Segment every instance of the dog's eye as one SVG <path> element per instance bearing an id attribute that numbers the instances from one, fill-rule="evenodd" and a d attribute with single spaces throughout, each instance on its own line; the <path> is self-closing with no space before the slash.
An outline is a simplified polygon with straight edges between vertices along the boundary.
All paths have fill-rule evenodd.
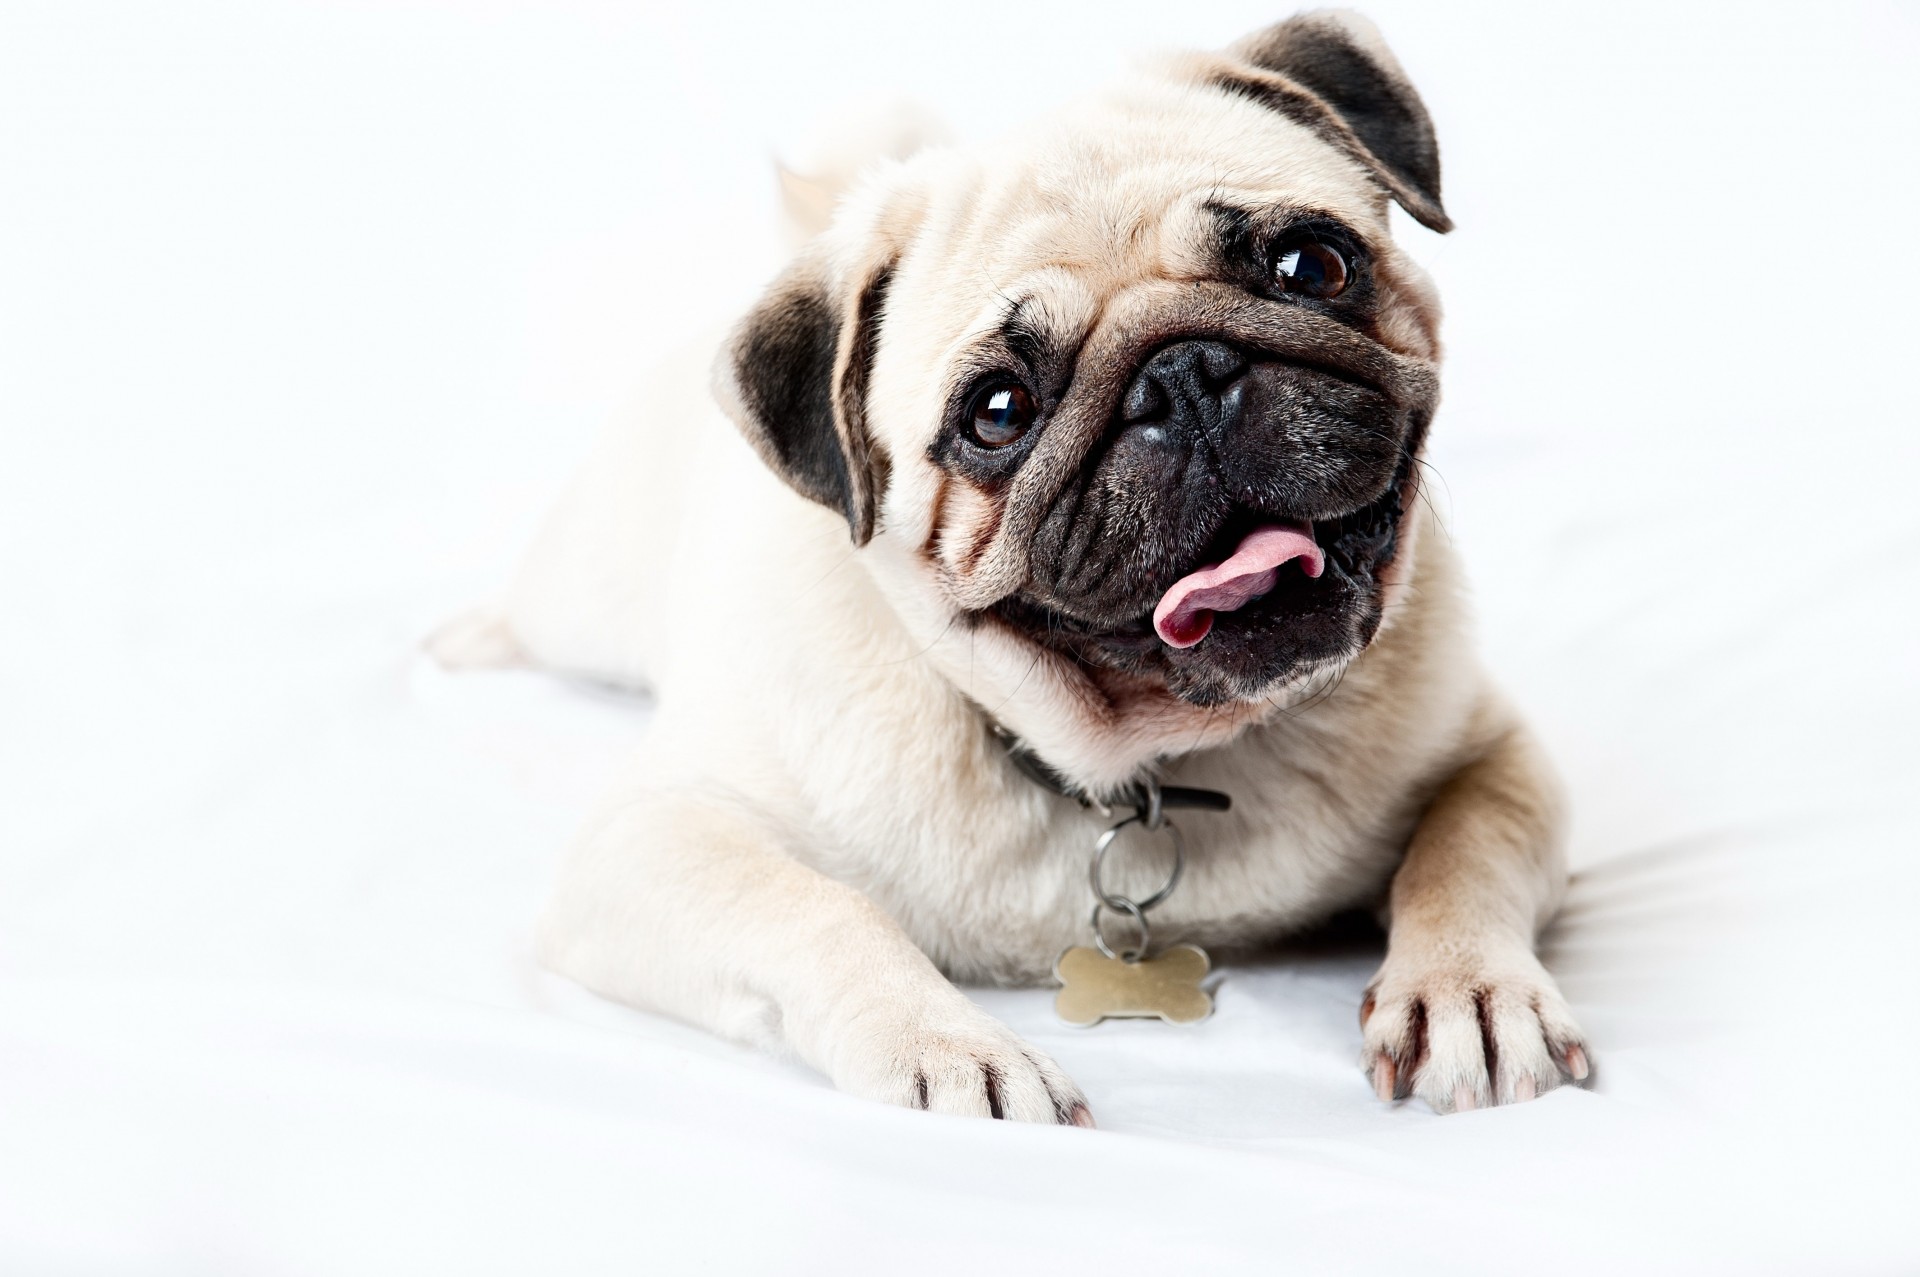
<path id="1" fill-rule="evenodd" d="M 986 385 L 975 394 L 969 415 L 969 431 L 974 442 L 986 448 L 1004 447 L 1017 441 L 1030 429 L 1036 416 L 1036 406 L 1032 394 L 1019 384 L 999 382 Z"/>
<path id="2" fill-rule="evenodd" d="M 1347 259 L 1336 247 L 1317 241 L 1304 241 L 1283 246 L 1275 258 L 1274 273 L 1276 283 L 1285 292 L 1321 299 L 1330 299 L 1344 292 L 1351 279 L 1351 269 Z"/>

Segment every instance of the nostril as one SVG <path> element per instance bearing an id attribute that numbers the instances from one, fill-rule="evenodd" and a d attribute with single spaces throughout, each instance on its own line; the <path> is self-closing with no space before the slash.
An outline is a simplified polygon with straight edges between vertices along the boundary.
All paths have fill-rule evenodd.
<path id="1" fill-rule="evenodd" d="M 1167 394 L 1156 379 L 1150 376 L 1142 376 L 1136 378 L 1128 393 L 1122 406 L 1121 418 L 1124 423 L 1131 424 L 1163 418 L 1168 414 L 1170 404 Z"/>
<path id="2" fill-rule="evenodd" d="M 1139 369 L 1119 406 L 1118 421 L 1126 427 L 1161 421 L 1176 425 L 1184 423 L 1218 431 L 1237 421 L 1244 395 L 1243 381 L 1251 366 L 1247 357 L 1227 343 L 1208 340 L 1187 340 L 1159 349 Z"/>
<path id="3" fill-rule="evenodd" d="M 1198 343 L 1201 374 L 1211 388 L 1218 389 L 1237 379 L 1247 371 L 1248 363 L 1239 351 L 1230 346 L 1215 342 Z"/>

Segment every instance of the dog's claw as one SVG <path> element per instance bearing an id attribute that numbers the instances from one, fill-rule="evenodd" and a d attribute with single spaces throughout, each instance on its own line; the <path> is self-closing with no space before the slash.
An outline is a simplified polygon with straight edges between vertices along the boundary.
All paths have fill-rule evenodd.
<path id="1" fill-rule="evenodd" d="M 877 1034 L 883 1049 L 846 1056 L 847 1070 L 833 1078 L 842 1090 L 921 1111 L 1056 1125 L 1094 1125 L 1083 1094 L 1054 1061 L 1025 1044 L 1012 1031 L 969 1003 L 931 1023 L 909 1019 L 894 1025 L 892 1034 Z"/>
<path id="2" fill-rule="evenodd" d="M 1391 1102 L 1395 1097 L 1395 1067 L 1391 1058 L 1384 1058 L 1375 1064 L 1373 1072 L 1373 1084 L 1376 1095 L 1382 1102 Z"/>
<path id="3" fill-rule="evenodd" d="M 1369 990 L 1372 1006 L 1363 1028 L 1362 1071 L 1382 1102 L 1403 1095 L 1423 1100 L 1438 1113 L 1468 1112 L 1491 1106 L 1529 1101 L 1557 1086 L 1586 1079 L 1592 1068 L 1581 1033 L 1552 979 L 1530 952 L 1513 951 L 1462 962 L 1453 955 L 1416 952 L 1391 956 Z"/>

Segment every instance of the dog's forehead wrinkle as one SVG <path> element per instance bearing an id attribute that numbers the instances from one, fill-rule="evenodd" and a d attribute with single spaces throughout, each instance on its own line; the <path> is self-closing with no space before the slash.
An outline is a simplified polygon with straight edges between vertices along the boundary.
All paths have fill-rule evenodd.
<path id="1" fill-rule="evenodd" d="M 1027 300 L 1020 317 L 1021 321 L 1043 347 L 1052 352 L 1076 349 L 1101 312 L 1101 298 L 1081 280 L 1055 266 L 1022 281 L 1027 290 Z"/>
<path id="2" fill-rule="evenodd" d="M 1260 185 L 1250 173 L 1225 174 L 1196 160 L 1177 164 L 1134 164 L 1108 172 L 1060 172 L 1050 163 L 1036 167 L 1029 182 L 1011 182 L 997 194 L 983 195 L 983 205 L 992 207 L 995 234 L 983 247 L 991 254 L 991 272 L 1032 269 L 1046 263 L 1093 276 L 1138 277 L 1143 273 L 1166 273 L 1191 255 L 1209 197 L 1226 190 L 1258 190 Z"/>

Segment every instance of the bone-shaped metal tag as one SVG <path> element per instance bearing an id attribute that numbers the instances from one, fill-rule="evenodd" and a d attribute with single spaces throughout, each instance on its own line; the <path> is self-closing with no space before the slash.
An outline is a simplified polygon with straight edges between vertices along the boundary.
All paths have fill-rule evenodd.
<path id="1" fill-rule="evenodd" d="M 1134 1018 L 1157 1017 L 1169 1023 L 1182 1024 L 1204 1020 L 1213 1010 L 1211 994 L 1200 986 L 1211 965 L 1205 952 L 1193 945 L 1178 945 L 1158 955 L 1130 963 L 1118 957 L 1108 957 L 1092 947 L 1069 947 L 1056 962 L 1055 974 L 1063 984 L 1056 997 L 1056 1013 L 1069 1025 L 1088 1027 L 1105 1018 Z"/>

